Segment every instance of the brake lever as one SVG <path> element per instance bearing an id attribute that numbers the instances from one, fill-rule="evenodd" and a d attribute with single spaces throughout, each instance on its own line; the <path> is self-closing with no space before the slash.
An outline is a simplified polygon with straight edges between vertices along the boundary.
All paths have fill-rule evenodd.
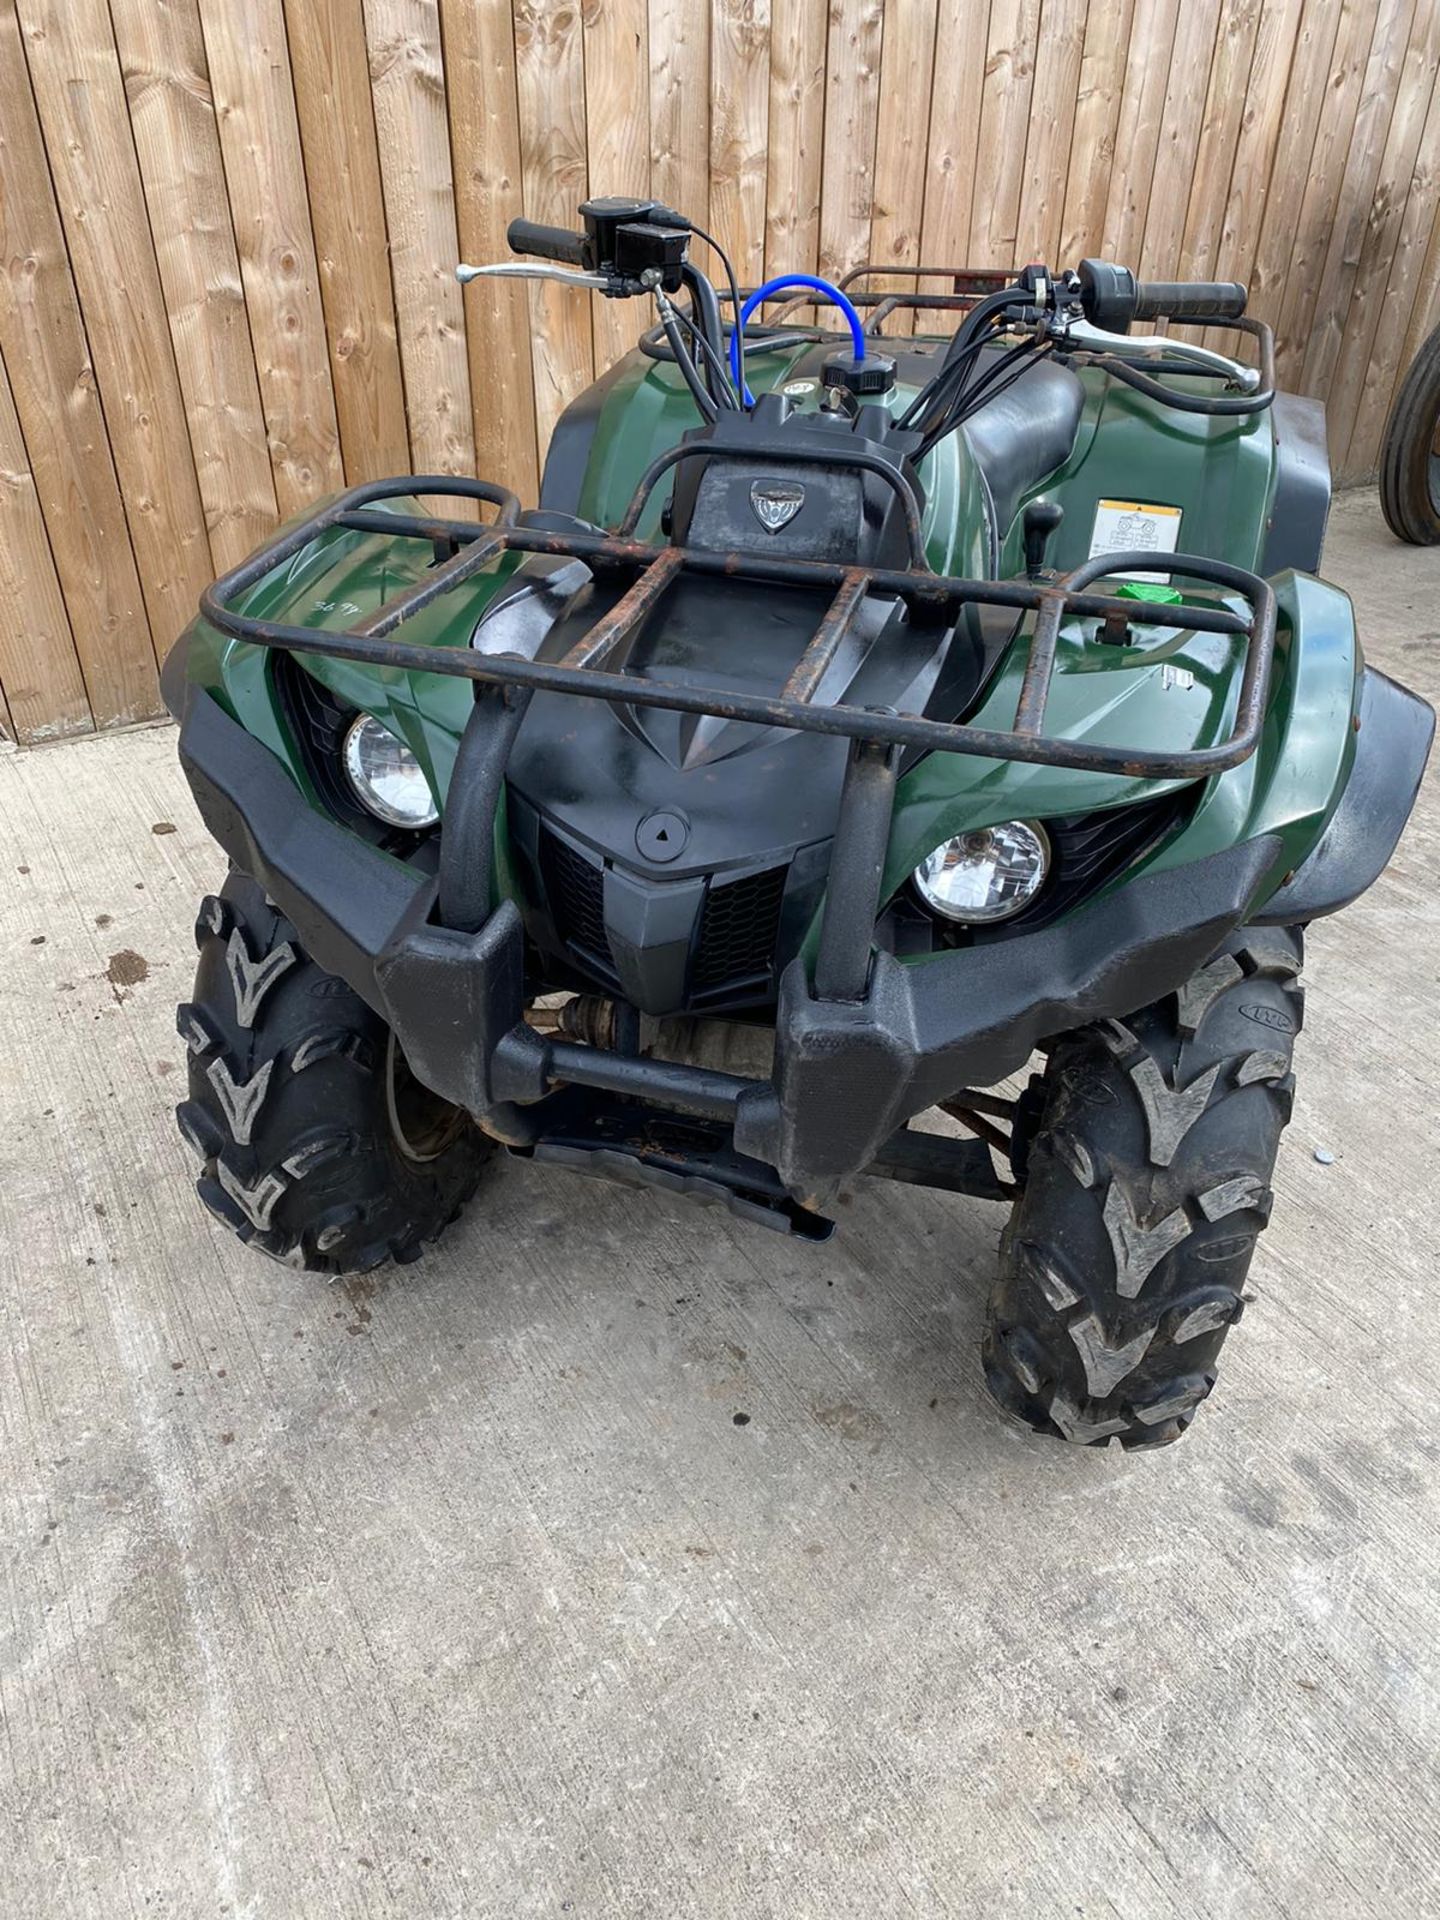
<path id="1" fill-rule="evenodd" d="M 1223 375 L 1231 385 L 1246 394 L 1254 393 L 1260 385 L 1260 373 L 1209 348 L 1161 335 L 1116 334 L 1100 328 L 1081 317 L 1069 317 L 1058 330 L 1059 341 L 1106 352 L 1123 352 L 1127 349 L 1178 355 Z"/>
<path id="2" fill-rule="evenodd" d="M 463 285 L 483 277 L 497 277 L 553 281 L 566 285 L 603 291 L 611 290 L 614 284 L 610 276 L 561 267 L 537 261 L 508 261 L 478 266 L 462 262 L 455 267 L 455 276 Z"/>

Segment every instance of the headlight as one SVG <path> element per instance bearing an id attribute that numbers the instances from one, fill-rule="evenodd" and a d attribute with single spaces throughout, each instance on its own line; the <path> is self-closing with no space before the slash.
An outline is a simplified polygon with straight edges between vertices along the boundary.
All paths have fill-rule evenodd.
<path id="1" fill-rule="evenodd" d="M 411 750 L 370 715 L 361 715 L 348 730 L 343 745 L 343 764 L 349 781 L 362 805 L 380 820 L 394 826 L 415 830 L 431 826 L 440 818 L 423 771 Z"/>
<path id="2" fill-rule="evenodd" d="M 956 922 L 981 923 L 1005 920 L 1019 912 L 1034 898 L 1045 878 L 1050 858 L 1049 843 L 1040 827 L 1017 821 L 966 832 L 941 843 L 914 871 L 914 882 L 925 903 L 937 914 Z"/>

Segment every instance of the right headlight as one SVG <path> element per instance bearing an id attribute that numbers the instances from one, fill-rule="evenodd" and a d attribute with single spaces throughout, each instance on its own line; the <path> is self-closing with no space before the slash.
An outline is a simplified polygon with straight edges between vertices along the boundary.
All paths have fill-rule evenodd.
<path id="1" fill-rule="evenodd" d="M 958 923 L 993 923 L 1010 918 L 1030 903 L 1044 882 L 1050 863 L 1050 846 L 1041 826 L 1016 821 L 964 832 L 939 844 L 914 871 L 914 883 L 924 902 L 936 914 Z"/>

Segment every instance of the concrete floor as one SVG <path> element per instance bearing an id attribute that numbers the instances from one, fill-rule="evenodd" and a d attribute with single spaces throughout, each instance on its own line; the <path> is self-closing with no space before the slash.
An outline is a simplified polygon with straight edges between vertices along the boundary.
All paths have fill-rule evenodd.
<path id="1" fill-rule="evenodd" d="M 875 1185 L 854 1200 L 840 1238 L 818 1253 L 662 1199 L 507 1164 L 455 1234 L 420 1266 L 328 1289 L 243 1252 L 199 1207 L 170 1113 L 184 1074 L 172 1007 L 190 989 L 194 905 L 222 871 L 189 803 L 166 730 L 0 759 L 0 1517 L 0 1916 L 776 1916 L 1358 1916 L 1440 1914 L 1436 1230 L 1440 807 L 1433 778 L 1391 874 L 1359 908 L 1314 932 L 1297 1104 L 1245 1321 L 1192 1435 L 1152 1457 L 1063 1450 L 1010 1431 L 984 1397 L 975 1353 L 1001 1213 L 978 1202 Z M 1365 495 L 1336 510 L 1329 570 L 1355 593 L 1372 657 L 1434 698 L 1440 695 L 1440 556 L 1394 545 Z"/>

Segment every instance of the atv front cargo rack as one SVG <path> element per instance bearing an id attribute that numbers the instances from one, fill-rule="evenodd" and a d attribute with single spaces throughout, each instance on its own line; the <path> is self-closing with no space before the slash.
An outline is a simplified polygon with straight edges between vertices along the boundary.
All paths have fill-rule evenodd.
<path id="1" fill-rule="evenodd" d="M 392 669 L 435 673 L 485 684 L 561 693 L 839 736 L 874 745 L 956 753 L 1142 778 L 1196 780 L 1233 768 L 1255 752 L 1264 720 L 1277 627 L 1273 592 L 1259 576 L 1208 557 L 1138 552 L 1106 554 L 1054 581 L 976 580 L 938 575 L 927 567 L 916 495 L 897 471 L 848 451 L 847 463 L 872 468 L 899 495 L 911 566 L 895 569 L 644 542 L 633 537 L 647 501 L 659 480 L 682 460 L 707 454 L 704 443 L 671 448 L 647 468 L 617 533 L 555 532 L 521 523 L 518 498 L 506 488 L 454 476 L 422 475 L 372 482 L 349 490 L 287 529 L 205 590 L 200 611 L 213 627 L 242 642 Z M 1044 734 L 1043 725 L 1062 621 L 1068 616 L 1100 619 L 1116 634 L 1131 626 L 1160 626 L 1247 638 L 1234 726 L 1225 740 L 1184 751 L 1081 743 Z M 979 728 L 915 714 L 815 701 L 820 682 L 866 599 L 872 594 L 897 598 L 913 611 L 953 620 L 966 604 L 1035 613 L 1034 628 L 1012 729 Z M 610 670 L 610 659 L 681 573 L 833 589 L 833 597 L 799 661 L 774 696 L 656 682 Z M 405 643 L 389 638 L 411 618 L 506 554 L 538 553 L 582 560 L 597 572 L 632 576 L 631 585 L 560 662 Z M 424 580 L 388 600 L 367 618 L 339 631 L 272 622 L 235 611 L 231 603 L 322 535 L 339 529 L 428 541 L 436 562 Z M 1248 603 L 1248 618 L 1229 607 L 1150 603 L 1088 592 L 1095 579 L 1129 569 L 1178 575 L 1228 589 Z M 456 496 L 493 505 L 499 515 L 493 524 L 433 518 L 374 503 L 419 495 Z M 814 458 L 771 438 L 755 448 L 768 464 Z"/>

